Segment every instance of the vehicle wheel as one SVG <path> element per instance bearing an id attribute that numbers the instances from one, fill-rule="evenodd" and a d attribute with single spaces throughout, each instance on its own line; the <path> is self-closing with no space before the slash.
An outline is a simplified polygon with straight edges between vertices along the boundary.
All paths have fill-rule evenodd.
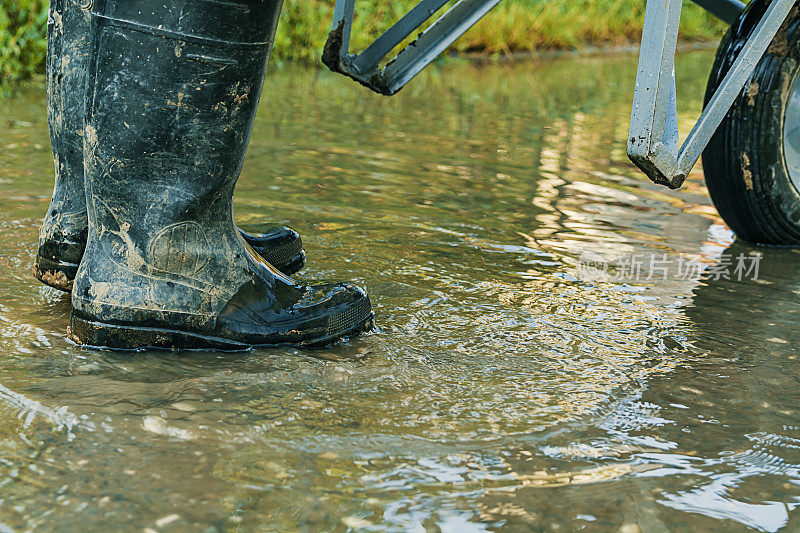
<path id="1" fill-rule="evenodd" d="M 755 72 L 702 156 L 706 182 L 710 195 L 720 215 L 739 238 L 756 244 L 773 245 L 800 245 L 800 79 L 800 10 L 796 5 L 765 55 L 758 64 Z M 719 47 L 706 92 L 706 104 L 731 66 L 769 5 L 769 0 L 754 0 L 732 26 Z"/>

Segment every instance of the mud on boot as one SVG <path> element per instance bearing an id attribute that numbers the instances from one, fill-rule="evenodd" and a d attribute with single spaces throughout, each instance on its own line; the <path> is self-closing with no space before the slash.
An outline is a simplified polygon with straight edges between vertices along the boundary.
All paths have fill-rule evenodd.
<path id="1" fill-rule="evenodd" d="M 55 164 L 55 184 L 52 199 L 41 228 L 33 275 L 45 284 L 64 291 L 70 292 L 86 246 L 88 227 L 84 181 L 83 138 L 89 55 L 94 29 L 88 3 L 71 0 L 51 0 L 49 9 L 47 57 L 47 95 L 50 135 Z M 291 275 L 304 268 L 306 257 L 300 235 L 290 228 L 274 226 L 255 234 L 242 231 L 242 235 L 257 253 L 283 273 Z"/>
<path id="2" fill-rule="evenodd" d="M 232 197 L 248 144 L 281 5 L 281 0 L 183 1 L 178 5 L 142 0 L 106 0 L 95 3 L 96 36 L 92 48 L 84 149 L 89 230 L 87 247 L 73 289 L 70 337 L 79 344 L 118 349 L 160 348 L 237 349 L 267 345 L 322 345 L 372 328 L 373 312 L 367 293 L 351 284 L 335 284 L 309 287 L 297 283 L 260 258 L 244 240 L 233 222 Z"/>

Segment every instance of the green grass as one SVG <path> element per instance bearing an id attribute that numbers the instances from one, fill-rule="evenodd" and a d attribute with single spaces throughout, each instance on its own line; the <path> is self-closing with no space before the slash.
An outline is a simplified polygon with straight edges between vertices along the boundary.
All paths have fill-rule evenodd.
<path id="1" fill-rule="evenodd" d="M 612 46 L 633 43 L 640 38 L 645 0 L 506 0 L 454 45 L 454 50 L 492 54 L 557 49 L 578 49 L 588 46 Z M 0 84 L 13 80 L 18 80 L 43 71 L 46 45 L 46 0 L 0 0 Z M 287 61 L 317 63 L 330 27 L 334 0 L 288 0 L 285 5 L 272 59 L 279 64 Z M 416 0 L 357 0 L 353 37 L 353 50 L 361 49 L 380 32 L 386 29 L 414 4 Z M 710 40 L 720 38 L 725 26 L 694 5 L 687 3 L 682 21 L 682 39 L 687 40 Z"/>
<path id="2" fill-rule="evenodd" d="M 44 65 L 46 52 L 47 4 L 46 0 L 0 0 L 0 84 L 12 80 L 16 80 L 27 77 L 34 73 L 42 71 Z"/>
<path id="3" fill-rule="evenodd" d="M 616 46 L 638 42 L 641 36 L 645 2 L 626 0 L 505 0 L 457 42 L 453 47 L 458 51 L 494 53 L 562 49 L 578 49 L 588 46 Z M 333 2 L 328 0 L 298 0 L 286 3 L 276 42 L 275 59 L 317 62 L 331 24 Z M 353 50 L 360 50 L 380 32 L 386 29 L 416 3 L 416 0 L 357 0 L 353 34 Z M 718 39 L 724 33 L 725 25 L 692 3 L 685 2 L 681 31 L 681 39 L 699 41 Z"/>

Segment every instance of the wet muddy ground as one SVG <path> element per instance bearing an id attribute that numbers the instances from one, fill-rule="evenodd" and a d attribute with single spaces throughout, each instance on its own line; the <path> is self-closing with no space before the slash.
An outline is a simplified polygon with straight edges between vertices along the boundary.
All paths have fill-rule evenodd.
<path id="1" fill-rule="evenodd" d="M 237 219 L 244 227 L 286 222 L 303 233 L 310 259 L 303 280 L 351 279 L 369 287 L 376 305 L 380 332 L 323 350 L 273 349 L 242 354 L 176 353 L 117 354 L 76 348 L 64 339 L 70 310 L 69 297 L 36 283 L 31 274 L 39 223 L 48 205 L 52 179 L 43 90 L 33 87 L 0 105 L 0 530 L 52 530 L 189 531 L 252 530 L 454 531 L 515 530 L 550 531 L 772 531 L 800 529 L 800 366 L 794 346 L 800 339 L 800 252 L 756 248 L 737 242 L 710 205 L 699 168 L 678 193 L 651 184 L 628 164 L 624 151 L 636 56 L 620 56 L 481 66 L 454 62 L 427 72 L 395 98 L 374 96 L 344 78 L 313 70 L 278 69 L 267 83 L 236 205 Z M 679 58 L 683 132 L 699 109 L 712 54 L 698 51 Z"/>

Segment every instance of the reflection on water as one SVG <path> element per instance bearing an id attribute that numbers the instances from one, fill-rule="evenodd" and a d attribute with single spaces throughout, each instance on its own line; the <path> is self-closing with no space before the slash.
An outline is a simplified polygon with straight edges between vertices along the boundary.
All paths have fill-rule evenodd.
<path id="1" fill-rule="evenodd" d="M 78 349 L 65 341 L 69 299 L 35 282 L 30 273 L 39 223 L 48 203 L 52 177 L 42 91 L 35 88 L 0 104 L 0 289 L 0 527 L 195 530 L 245 529 L 479 531 L 507 528 L 651 531 L 718 529 L 771 531 L 800 528 L 795 509 L 800 503 L 800 371 L 793 346 L 800 340 L 800 251 L 763 249 L 758 280 L 650 279 L 619 281 L 582 277 L 580 260 L 587 253 L 610 259 L 637 254 L 693 255 L 711 267 L 724 256 L 757 251 L 734 240 L 710 205 L 699 170 L 675 193 L 646 182 L 626 161 L 624 150 L 635 56 L 478 67 L 456 63 L 428 73 L 393 99 L 373 96 L 350 82 L 318 71 L 279 70 L 268 83 L 237 199 L 237 218 L 248 227 L 281 220 L 302 231 L 311 259 L 302 279 L 352 279 L 370 288 L 377 308 L 381 332 L 320 351 L 264 350 L 241 355 L 153 353 L 130 355 Z M 684 128 L 698 110 L 710 53 L 682 56 Z"/>

